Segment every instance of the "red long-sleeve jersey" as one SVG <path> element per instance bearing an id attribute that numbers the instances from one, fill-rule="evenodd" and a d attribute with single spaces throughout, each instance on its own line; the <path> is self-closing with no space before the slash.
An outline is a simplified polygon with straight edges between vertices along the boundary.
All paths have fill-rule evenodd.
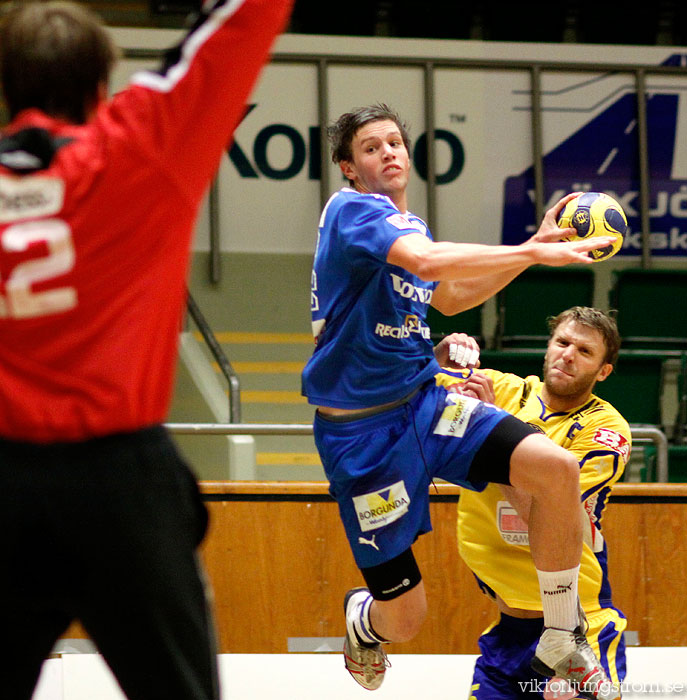
<path id="1" fill-rule="evenodd" d="M 69 125 L 34 109 L 20 113 L 0 136 L 0 437 L 35 442 L 74 441 L 143 427 L 164 421 L 171 397 L 179 331 L 186 298 L 186 279 L 191 238 L 200 202 L 245 108 L 246 101 L 275 38 L 286 22 L 292 0 L 222 0 L 203 16 L 177 49 L 169 52 L 161 71 L 135 74 L 128 88 L 100 106 L 94 119 L 84 126 Z"/>

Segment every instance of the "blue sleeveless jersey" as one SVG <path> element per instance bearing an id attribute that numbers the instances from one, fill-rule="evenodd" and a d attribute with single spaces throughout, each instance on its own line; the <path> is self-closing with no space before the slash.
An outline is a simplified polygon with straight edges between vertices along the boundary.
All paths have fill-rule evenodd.
<path id="1" fill-rule="evenodd" d="M 401 236 L 411 233 L 421 233 L 431 239 L 426 223 L 410 213 L 401 213 L 387 196 L 373 194 L 361 194 L 347 187 L 331 196 L 321 215 L 311 283 L 311 309 L 316 348 L 302 374 L 302 392 L 311 404 L 350 409 L 361 409 L 393 401 L 403 397 L 438 372 L 426 319 L 427 309 L 437 282 L 425 282 L 402 268 L 387 263 L 386 258 L 391 245 Z"/>

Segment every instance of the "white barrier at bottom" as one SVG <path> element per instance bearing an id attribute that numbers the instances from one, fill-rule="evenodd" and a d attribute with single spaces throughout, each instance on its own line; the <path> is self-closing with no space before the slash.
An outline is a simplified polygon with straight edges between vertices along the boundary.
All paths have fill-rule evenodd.
<path id="1" fill-rule="evenodd" d="M 341 654 L 312 653 L 308 654 L 227 654 L 219 656 L 219 664 L 222 700 L 348 700 L 371 698 L 369 692 L 356 685 L 345 670 Z M 434 655 L 396 654 L 391 657 L 392 667 L 388 670 L 384 685 L 374 693 L 375 700 L 415 700 L 419 697 L 430 697 L 434 700 L 465 700 L 469 699 L 474 655 Z M 66 654 L 60 657 L 46 661 L 33 700 L 126 700 L 107 666 L 98 654 Z M 673 647 L 638 647 L 627 649 L 628 676 L 623 686 L 623 699 L 628 700 L 662 700 L 687 698 L 687 648 Z"/>

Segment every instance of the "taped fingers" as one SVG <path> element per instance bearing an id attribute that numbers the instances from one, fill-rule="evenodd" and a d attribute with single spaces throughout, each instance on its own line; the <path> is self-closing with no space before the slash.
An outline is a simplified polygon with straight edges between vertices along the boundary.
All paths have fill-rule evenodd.
<path id="1" fill-rule="evenodd" d="M 451 343 L 449 347 L 449 359 L 457 365 L 464 367 L 475 367 L 479 359 L 479 348 L 475 346 L 470 346 L 463 344 L 455 343 Z"/>

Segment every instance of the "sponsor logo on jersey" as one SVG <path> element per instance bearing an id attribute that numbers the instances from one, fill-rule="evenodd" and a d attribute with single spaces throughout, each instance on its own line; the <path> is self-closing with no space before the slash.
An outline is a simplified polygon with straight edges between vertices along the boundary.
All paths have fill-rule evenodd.
<path id="1" fill-rule="evenodd" d="M 598 493 L 594 493 L 588 498 L 584 501 L 583 506 L 591 522 L 595 523 L 598 520 L 595 512 L 598 501 Z"/>
<path id="2" fill-rule="evenodd" d="M 429 304 L 434 290 L 416 286 L 402 278 L 398 275 L 391 273 L 390 276 L 391 277 L 394 291 L 404 298 L 414 301 L 419 301 L 425 304 Z"/>
<path id="3" fill-rule="evenodd" d="M 64 199 L 64 182 L 58 178 L 43 176 L 36 176 L 21 178 L 0 176 L 0 223 L 7 223 L 29 218 L 49 216 L 57 213 L 61 210 Z"/>
<path id="4" fill-rule="evenodd" d="M 499 501 L 497 504 L 497 525 L 502 538 L 506 542 L 513 545 L 529 545 L 528 526 L 520 516 L 512 505 L 507 501 Z"/>
<path id="5" fill-rule="evenodd" d="M 400 230 L 415 230 L 425 235 L 427 234 L 427 228 L 417 220 L 413 220 L 406 214 L 397 213 L 386 218 L 387 222 Z"/>
<path id="6" fill-rule="evenodd" d="M 469 424 L 470 419 L 474 411 L 480 404 L 478 400 L 474 398 L 454 393 L 449 393 L 446 397 L 447 404 L 444 409 L 440 418 L 437 423 L 433 432 L 438 435 L 444 435 L 454 437 L 463 437 Z"/>
<path id="7" fill-rule="evenodd" d="M 599 495 L 598 493 L 594 493 L 583 503 L 583 507 L 589 519 L 583 532 L 584 538 L 584 542 L 591 548 L 593 552 L 598 553 L 603 550 L 604 543 L 604 539 L 598 525 L 598 519 L 596 512 Z"/>
<path id="8" fill-rule="evenodd" d="M 593 438 L 594 442 L 609 448 L 620 454 L 625 462 L 629 459 L 630 447 L 629 441 L 624 436 L 617 432 L 609 429 L 601 428 L 598 429 Z"/>
<path id="9" fill-rule="evenodd" d="M 387 487 L 365 494 L 353 497 L 353 501 L 360 527 L 363 532 L 381 528 L 397 520 L 407 513 L 410 503 L 403 479 Z"/>
<path id="10" fill-rule="evenodd" d="M 392 326 L 387 324 L 377 323 L 375 327 L 375 334 L 381 337 L 390 337 L 398 339 L 409 338 L 411 333 L 415 333 L 419 334 L 426 339 L 430 339 L 430 328 L 422 323 L 419 317 L 415 315 L 410 314 L 405 317 L 405 321 L 403 326 Z"/>

